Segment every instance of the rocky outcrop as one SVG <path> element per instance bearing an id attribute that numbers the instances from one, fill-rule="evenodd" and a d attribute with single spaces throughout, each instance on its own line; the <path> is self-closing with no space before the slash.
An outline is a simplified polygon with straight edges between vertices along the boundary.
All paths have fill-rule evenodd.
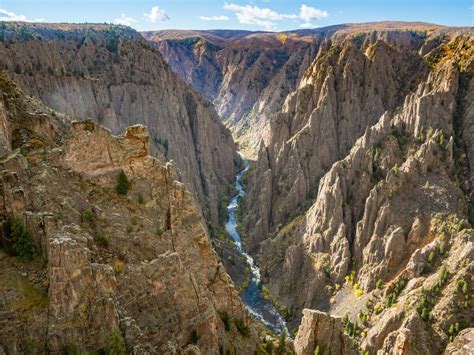
<path id="1" fill-rule="evenodd" d="M 341 319 L 333 317 L 323 312 L 306 309 L 303 312 L 303 316 L 294 344 L 296 353 L 299 354 L 311 355 L 317 353 L 344 354 L 357 354 L 356 350 L 352 348 L 352 340 L 344 332 L 343 325 Z"/>
<path id="2" fill-rule="evenodd" d="M 464 143 L 460 139 L 457 120 L 460 90 L 459 77 L 469 78 L 469 64 L 465 66 L 448 48 L 464 46 L 464 58 L 472 58 L 472 37 L 453 37 L 441 47 L 425 76 L 412 92 L 408 92 L 399 106 L 380 115 L 378 122 L 363 131 L 344 159 L 334 163 L 318 182 L 317 197 L 309 208 L 302 206 L 299 214 L 265 232 L 261 221 L 255 222 L 255 212 L 248 215 L 250 238 L 252 244 L 252 232 L 264 239 L 259 249 L 258 239 L 253 237 L 259 261 L 271 294 L 294 315 L 293 322 L 297 326 L 302 308 L 315 308 L 340 316 L 347 313 L 352 324 L 358 322 L 356 335 L 361 351 L 388 353 L 414 353 L 423 352 L 418 343 L 436 353 L 442 351 L 453 334 L 472 323 L 472 302 L 463 303 L 459 287 L 466 282 L 465 291 L 470 289 L 469 280 L 473 272 L 472 233 L 465 190 L 465 173 Z M 321 129 L 323 117 L 332 118 L 340 109 L 332 110 L 324 117 L 317 106 L 312 115 L 316 119 L 304 125 L 301 131 L 288 138 L 288 133 L 305 111 L 294 111 L 287 118 L 282 141 L 275 137 L 275 146 L 263 147 L 254 175 L 267 180 L 266 186 L 250 185 L 261 194 L 255 201 L 249 196 L 248 208 L 265 217 L 278 215 L 278 207 L 283 212 L 304 194 L 305 173 L 300 173 L 298 161 L 311 162 L 315 154 L 326 154 L 332 148 L 340 148 L 341 144 L 318 146 L 302 144 L 316 134 L 323 141 L 346 122 Z M 318 91 L 319 103 L 327 101 L 338 102 L 338 90 L 326 91 L 329 80 Z M 279 199 L 271 198 L 272 175 L 279 166 L 279 159 L 285 163 L 278 174 Z M 296 95 L 315 95 L 305 83 Z M 345 87 L 350 71 L 337 80 L 337 88 Z M 388 48 L 378 40 L 373 47 L 383 52 Z M 321 161 L 320 156 L 303 168 L 311 169 Z M 341 63 L 341 53 L 339 60 L 327 67 L 333 72 Z M 347 52 L 353 44 L 342 44 Z M 428 341 L 417 343 L 419 335 Z M 322 70 L 316 70 L 318 74 L 327 79 Z M 341 106 L 351 101 L 343 100 Z"/>
<path id="3" fill-rule="evenodd" d="M 103 25 L 76 25 L 5 23 L 0 48 L 0 66 L 8 71 L 27 94 L 37 98 L 56 111 L 76 119 L 91 119 L 110 129 L 115 134 L 120 134 L 126 127 L 136 124 L 144 124 L 150 132 L 150 144 L 152 155 L 175 162 L 177 174 L 193 193 L 209 222 L 215 227 L 219 224 L 220 199 L 228 193 L 239 159 L 229 131 L 225 128 L 209 102 L 181 81 L 169 68 L 157 50 L 151 49 L 141 35 L 128 27 Z"/>
<path id="4" fill-rule="evenodd" d="M 448 345 L 444 354 L 449 355 L 453 354 L 466 355 L 472 353 L 474 350 L 474 328 L 469 328 L 460 332 L 456 337 L 453 342 Z"/>
<path id="5" fill-rule="evenodd" d="M 11 240 L 10 221 L 14 218 L 21 220 L 31 234 L 37 254 L 31 261 L 22 261 L 0 250 L 1 275 L 0 290 L 0 349 L 12 354 L 110 349 L 112 339 L 124 339 L 127 353 L 217 353 L 224 351 L 252 353 L 258 345 L 256 329 L 229 277 L 211 246 L 204 222 L 191 194 L 183 184 L 176 180 L 172 163 L 164 165 L 149 154 L 150 139 L 146 128 L 140 125 L 131 126 L 122 136 L 114 136 L 106 129 L 91 121 L 69 123 L 46 109 L 36 101 L 23 96 L 2 73 L 0 80 L 2 90 L 0 118 L 12 138 L 3 147 L 0 163 L 0 207 L 2 244 Z M 116 193 L 117 177 L 121 170 L 128 177 L 129 187 L 125 195 Z"/>

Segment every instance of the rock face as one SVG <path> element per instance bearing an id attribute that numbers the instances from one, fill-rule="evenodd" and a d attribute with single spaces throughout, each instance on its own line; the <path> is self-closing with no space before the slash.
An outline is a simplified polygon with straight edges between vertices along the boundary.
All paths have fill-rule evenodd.
<path id="1" fill-rule="evenodd" d="M 191 84 L 213 102 L 218 113 L 228 127 L 232 129 L 241 149 L 250 157 L 255 157 L 258 149 L 266 123 L 266 118 L 280 108 L 286 96 L 295 89 L 299 79 L 316 54 L 316 43 L 311 42 L 319 35 L 300 32 L 281 34 L 262 32 L 230 31 L 223 30 L 211 31 L 180 31 L 165 31 L 143 32 L 144 37 L 157 46 L 170 66 L 182 79 Z"/>
<path id="2" fill-rule="evenodd" d="M 287 309 L 292 324 L 297 327 L 303 308 L 319 309 L 336 316 L 349 315 L 345 330 L 354 338 L 359 351 L 405 354 L 429 352 L 440 353 L 455 334 L 474 322 L 470 292 L 474 267 L 472 251 L 472 209 L 469 156 L 471 136 L 470 84 L 473 71 L 473 31 L 435 31 L 427 35 L 395 30 L 386 32 L 369 32 L 361 36 L 335 35 L 321 44 L 316 58 L 303 77 L 296 91 L 288 95 L 281 113 L 271 118 L 267 140 L 262 145 L 255 167 L 250 174 L 245 204 L 249 248 L 256 256 L 272 297 Z M 314 335 L 313 344 L 319 344 L 318 336 Z"/>
<path id="3" fill-rule="evenodd" d="M 456 337 L 453 342 L 448 345 L 444 354 L 447 355 L 455 355 L 453 354 L 466 355 L 474 353 L 474 328 L 469 328 L 460 332 Z"/>
<path id="4" fill-rule="evenodd" d="M 268 138 L 267 129 L 273 115 L 280 112 L 287 95 L 296 89 L 306 71 L 313 61 L 322 42 L 330 38 L 338 39 L 349 34 L 357 34 L 369 31 L 380 31 L 380 37 L 391 37 L 390 32 L 396 30 L 405 32 L 404 41 L 413 42 L 409 30 L 430 31 L 442 26 L 423 23 L 382 22 L 369 24 L 345 24 L 314 29 L 290 31 L 280 33 L 219 30 L 209 31 L 193 31 L 171 30 L 144 32 L 145 37 L 156 44 L 171 67 L 182 79 L 191 84 L 213 102 L 220 116 L 232 131 L 241 149 L 249 158 L 256 159 L 261 141 Z"/>
<path id="5" fill-rule="evenodd" d="M 357 352 L 352 347 L 352 340 L 344 332 L 343 325 L 341 319 L 333 317 L 323 312 L 306 309 L 303 312 L 303 317 L 294 343 L 296 354 L 312 355 L 318 352 L 320 353 L 341 354 L 356 354 Z"/>
<path id="6" fill-rule="evenodd" d="M 140 125 L 129 127 L 122 136 L 113 136 L 110 131 L 92 121 L 70 122 L 64 117 L 45 108 L 35 100 L 24 96 L 2 72 L 0 79 L 2 92 L 0 109 L 2 144 L 0 163 L 0 215 L 2 244 L 11 241 L 11 220 L 20 219 L 32 235 L 37 254 L 30 262 L 7 255 L 8 249 L 0 252 L 1 275 L 0 288 L 0 352 L 9 354 L 111 350 L 111 339 L 124 338 L 127 353 L 175 353 L 204 354 L 228 351 L 239 353 L 252 353 L 257 347 L 258 339 L 254 325 L 210 243 L 203 220 L 191 194 L 183 184 L 175 180 L 174 167 L 149 155 L 150 139 L 147 129 Z M 115 190 L 119 171 L 124 171 L 130 184 L 127 195 L 119 195 Z"/>
<path id="7" fill-rule="evenodd" d="M 209 102 L 181 81 L 169 68 L 158 51 L 149 47 L 145 39 L 132 29 L 120 26 L 96 25 L 56 25 L 5 23 L 2 28 L 2 40 L 0 44 L 0 66 L 9 71 L 15 80 L 26 93 L 37 98 L 56 111 L 76 119 L 91 119 L 110 129 L 115 134 L 121 134 L 129 125 L 142 124 L 149 129 L 151 153 L 161 158 L 175 161 L 178 176 L 192 191 L 209 222 L 215 227 L 219 224 L 220 199 L 227 194 L 239 159 L 229 131 L 225 128 Z"/>

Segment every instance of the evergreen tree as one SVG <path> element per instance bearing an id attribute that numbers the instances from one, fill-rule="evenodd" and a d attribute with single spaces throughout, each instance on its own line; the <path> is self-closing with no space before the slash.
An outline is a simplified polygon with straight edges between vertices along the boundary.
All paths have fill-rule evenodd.
<path id="1" fill-rule="evenodd" d="M 130 185 L 129 181 L 126 175 L 122 169 L 118 174 L 117 179 L 116 191 L 118 194 L 125 195 L 128 193 L 128 192 Z"/>

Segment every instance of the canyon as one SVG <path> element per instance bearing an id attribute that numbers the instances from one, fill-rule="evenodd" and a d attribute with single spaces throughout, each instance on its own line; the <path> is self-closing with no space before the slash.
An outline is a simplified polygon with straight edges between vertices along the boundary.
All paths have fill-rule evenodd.
<path id="1" fill-rule="evenodd" d="M 107 351 L 121 343 L 128 353 L 241 354 L 322 354 L 453 354 L 469 346 L 474 322 L 474 164 L 474 129 L 473 84 L 474 32 L 472 28 L 450 27 L 418 22 L 385 22 L 341 25 L 276 33 L 229 30 L 190 31 L 176 30 L 138 32 L 124 25 L 10 23 L 0 27 L 0 109 L 1 219 L 0 346 L 0 353 Z M 23 261 L 15 243 L 16 234 L 30 235 L 35 257 Z M 254 311 L 259 307 L 272 315 L 267 319 Z M 240 159 L 239 149 L 250 162 Z"/>

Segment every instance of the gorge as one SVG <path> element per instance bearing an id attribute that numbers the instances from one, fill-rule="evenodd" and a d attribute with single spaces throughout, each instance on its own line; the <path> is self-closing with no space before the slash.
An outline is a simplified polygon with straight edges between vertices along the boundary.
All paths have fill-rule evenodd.
<path id="1" fill-rule="evenodd" d="M 450 27 L 419 22 L 380 22 L 342 25 L 282 32 L 227 30 L 168 30 L 139 32 L 123 25 L 2 22 L 0 37 L 0 196 L 0 273 L 0 354 L 109 352 L 119 342 L 127 353 L 206 354 L 431 354 L 453 353 L 465 345 L 474 327 L 474 105 L 474 32 L 472 27 Z M 27 238 L 28 259 L 23 260 L 17 239 Z"/>

